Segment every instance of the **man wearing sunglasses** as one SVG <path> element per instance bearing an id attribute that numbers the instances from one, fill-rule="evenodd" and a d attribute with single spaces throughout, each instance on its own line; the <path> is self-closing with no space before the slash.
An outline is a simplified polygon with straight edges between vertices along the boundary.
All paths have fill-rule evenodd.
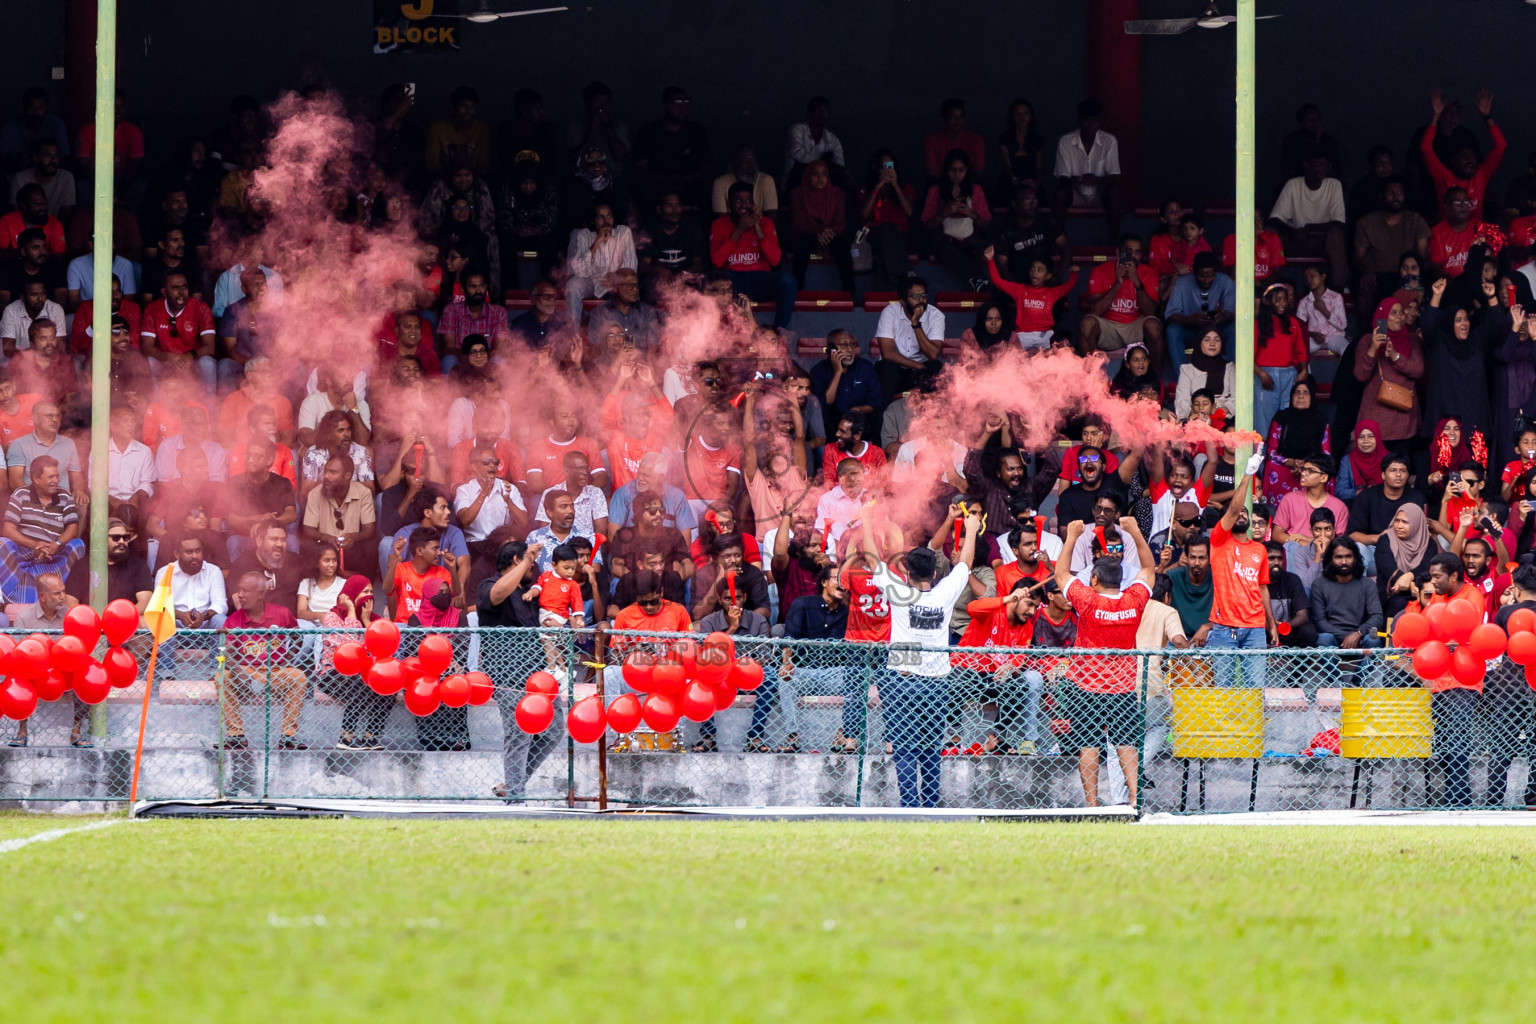
<path id="1" fill-rule="evenodd" d="M 1135 449 L 1127 454 L 1113 473 L 1105 473 L 1106 454 L 1102 449 L 1084 446 L 1078 452 L 1078 467 L 1079 482 L 1071 485 L 1061 492 L 1057 508 L 1057 518 L 1063 529 L 1073 522 L 1087 522 L 1093 519 L 1093 511 L 1100 494 L 1112 495 L 1118 504 L 1124 505 L 1127 488 L 1134 478 L 1141 459 L 1141 452 Z"/>
<path id="2" fill-rule="evenodd" d="M 154 587 L 154 577 L 144 559 L 130 556 L 130 546 L 136 535 L 121 519 L 113 518 L 107 522 L 107 601 L 123 599 L 133 602 L 141 615 L 144 611 Z M 90 589 L 95 580 L 87 561 L 80 561 L 70 571 L 65 587 L 66 594 L 82 604 L 90 604 Z"/>

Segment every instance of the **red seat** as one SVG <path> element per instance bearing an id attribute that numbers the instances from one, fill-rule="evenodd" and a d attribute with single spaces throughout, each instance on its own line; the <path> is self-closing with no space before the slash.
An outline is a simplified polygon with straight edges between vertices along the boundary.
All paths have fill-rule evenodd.
<path id="1" fill-rule="evenodd" d="M 943 313 L 973 312 L 990 300 L 988 293 L 968 291 L 966 292 L 941 292 L 936 295 L 934 305 Z"/>
<path id="2" fill-rule="evenodd" d="M 826 343 L 826 337 L 802 337 L 797 338 L 796 347 L 796 356 L 801 359 L 821 357 L 825 355 Z"/>
<path id="3" fill-rule="evenodd" d="M 532 309 L 531 291 L 525 290 L 506 290 L 504 298 L 504 304 L 509 311 L 524 311 Z"/>
<path id="4" fill-rule="evenodd" d="M 888 305 L 896 300 L 896 293 L 892 291 L 870 291 L 865 294 L 863 305 L 864 311 L 870 313 L 879 313 Z"/>
<path id="5" fill-rule="evenodd" d="M 804 291 L 797 295 L 795 306 L 796 312 L 852 312 L 854 308 L 853 298 L 850 293 L 839 291 Z"/>

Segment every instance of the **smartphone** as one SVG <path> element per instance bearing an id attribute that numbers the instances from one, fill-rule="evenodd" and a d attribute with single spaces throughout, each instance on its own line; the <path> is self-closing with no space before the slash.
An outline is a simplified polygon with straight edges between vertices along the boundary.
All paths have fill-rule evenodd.
<path id="1" fill-rule="evenodd" d="M 1388 324 L 1387 319 L 1383 318 L 1377 320 L 1375 324 L 1375 333 L 1388 334 Z"/>
<path id="2" fill-rule="evenodd" d="M 416 93 L 416 84 L 413 82 L 408 82 L 404 84 L 404 90 L 407 96 L 414 97 Z"/>
<path id="3" fill-rule="evenodd" d="M 894 161 L 888 160 L 883 162 L 882 167 L 884 169 L 894 169 Z"/>
<path id="4" fill-rule="evenodd" d="M 1131 263 L 1135 261 L 1130 250 L 1121 248 L 1119 251 L 1118 256 L 1118 261 L 1122 263 Z"/>

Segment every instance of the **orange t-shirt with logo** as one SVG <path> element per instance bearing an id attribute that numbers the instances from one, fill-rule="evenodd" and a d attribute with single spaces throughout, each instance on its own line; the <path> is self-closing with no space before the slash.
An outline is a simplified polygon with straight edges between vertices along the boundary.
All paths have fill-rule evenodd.
<path id="1" fill-rule="evenodd" d="M 656 430 L 654 426 L 644 439 L 635 440 L 620 431 L 611 436 L 608 445 L 608 459 L 612 486 L 615 490 L 635 479 L 640 462 L 647 453 L 661 454 L 667 444 L 668 433 Z"/>
<path id="2" fill-rule="evenodd" d="M 1252 540 L 1238 541 L 1226 527 L 1219 523 L 1210 534 L 1210 554 L 1213 588 L 1211 623 L 1234 628 L 1263 628 L 1266 624 L 1264 604 L 1258 588 L 1270 582 L 1267 551 L 1263 544 Z"/>
<path id="3" fill-rule="evenodd" d="M 402 562 L 397 565 L 395 575 L 391 587 L 391 592 L 396 598 L 396 610 L 394 621 L 403 623 L 419 611 L 423 598 L 423 588 L 426 580 L 436 577 L 451 585 L 452 578 L 447 569 L 439 565 L 434 565 L 424 574 L 417 573 L 411 562 Z"/>

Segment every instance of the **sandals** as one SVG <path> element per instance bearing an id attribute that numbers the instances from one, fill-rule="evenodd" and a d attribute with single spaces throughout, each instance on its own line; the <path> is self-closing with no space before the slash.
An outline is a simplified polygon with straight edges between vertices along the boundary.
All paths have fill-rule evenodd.
<path id="1" fill-rule="evenodd" d="M 793 754 L 801 752 L 801 746 L 799 740 L 798 733 L 791 733 L 786 738 L 783 744 L 776 748 L 774 752 L 788 754 Z"/>
<path id="2" fill-rule="evenodd" d="M 94 748 L 94 742 L 88 737 L 80 737 L 71 741 L 71 746 L 77 748 Z"/>
<path id="3" fill-rule="evenodd" d="M 280 742 L 279 748 L 283 750 L 303 750 L 308 749 L 307 744 L 301 742 L 292 736 L 284 736 Z"/>
<path id="4" fill-rule="evenodd" d="M 695 753 L 702 753 L 717 752 L 717 747 L 715 740 L 710 737 L 701 737 L 701 739 L 690 747 L 690 752 Z"/>
<path id="5" fill-rule="evenodd" d="M 760 736 L 756 736 L 747 738 L 744 744 L 743 751 L 749 753 L 768 753 L 772 752 L 764 739 Z"/>
<path id="6" fill-rule="evenodd" d="M 28 746 L 28 739 L 25 737 L 16 737 L 8 742 L 7 746 L 14 748 L 24 748 Z"/>

